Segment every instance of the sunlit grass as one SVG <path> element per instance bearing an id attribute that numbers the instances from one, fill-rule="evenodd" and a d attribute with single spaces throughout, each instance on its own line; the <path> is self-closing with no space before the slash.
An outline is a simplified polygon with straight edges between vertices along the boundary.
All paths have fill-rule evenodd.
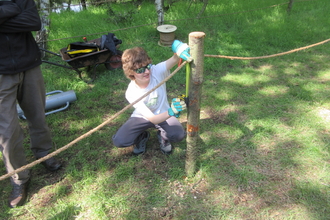
<path id="1" fill-rule="evenodd" d="M 58 172 L 49 174 L 40 166 L 34 167 L 28 202 L 22 207 L 10 210 L 5 203 L 11 187 L 7 181 L 1 182 L 1 218 L 6 219 L 258 219 L 329 219 L 329 183 L 330 103 L 328 99 L 330 79 L 329 43 L 310 49 L 283 56 L 260 60 L 235 60 L 204 57 L 204 79 L 201 97 L 201 115 L 195 176 L 187 178 L 185 171 L 186 141 L 172 144 L 175 148 L 173 154 L 167 158 L 160 152 L 155 129 L 150 129 L 151 137 L 148 142 L 146 154 L 140 157 L 131 157 L 132 148 L 118 149 L 113 146 L 112 136 L 131 114 L 132 108 L 111 122 L 58 155 L 65 167 Z M 327 0 L 295 2 L 289 16 L 286 11 L 287 5 L 270 6 L 284 3 L 278 0 L 262 1 L 210 1 L 202 17 L 195 19 L 204 3 L 181 0 L 173 4 L 165 14 L 166 23 L 177 25 L 176 38 L 188 43 L 188 34 L 193 31 L 206 32 L 204 54 L 239 56 L 260 56 L 283 52 L 315 43 L 329 38 L 327 28 L 330 24 L 328 17 L 329 5 Z M 60 90 L 74 90 L 78 100 L 71 104 L 68 110 L 46 116 L 53 135 L 54 149 L 62 147 L 99 125 L 128 104 L 124 97 L 128 81 L 121 70 L 109 71 L 103 65 L 97 66 L 97 80 L 88 84 L 80 79 L 75 71 L 46 64 L 42 64 L 47 91 Z M 140 5 L 111 3 L 111 7 L 117 13 L 123 13 L 136 8 L 132 21 L 117 24 L 110 22 L 106 7 L 89 7 L 87 11 L 52 14 L 49 49 L 56 52 L 71 42 L 82 41 L 81 35 L 93 40 L 114 29 L 117 37 L 123 41 L 120 50 L 137 46 L 145 47 L 155 64 L 173 55 L 171 48 L 158 46 L 159 34 L 156 29 L 157 17 L 153 3 L 144 2 Z M 167 83 L 169 98 L 185 93 L 185 71 L 183 69 Z M 86 68 L 82 68 L 85 79 L 92 77 Z M 49 60 L 63 62 L 60 57 L 48 56 Z M 185 127 L 187 113 L 179 117 Z M 28 153 L 29 163 L 35 159 Z M 27 152 L 29 143 L 27 139 L 25 143 Z M 22 121 L 23 128 L 27 127 L 26 122 Z M 0 170 L 5 174 L 5 167 Z"/>

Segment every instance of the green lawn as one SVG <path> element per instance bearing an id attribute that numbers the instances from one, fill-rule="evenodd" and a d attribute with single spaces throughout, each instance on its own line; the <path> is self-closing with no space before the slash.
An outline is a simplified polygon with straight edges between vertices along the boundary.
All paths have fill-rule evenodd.
<path id="1" fill-rule="evenodd" d="M 8 180 L 1 181 L 0 219 L 170 219 L 286 219 L 297 219 L 328 220 L 330 215 L 330 154 L 330 98 L 330 45 L 327 43 L 313 48 L 274 58 L 254 60 L 237 60 L 204 57 L 204 79 L 202 92 L 200 125 L 195 175 L 189 178 L 185 172 L 186 141 L 173 144 L 175 149 L 172 155 L 164 156 L 159 149 L 156 133 L 152 128 L 146 154 L 136 157 L 131 156 L 132 149 L 117 149 L 112 143 L 111 137 L 130 115 L 132 108 L 96 132 L 80 141 L 57 156 L 63 163 L 63 168 L 56 173 L 48 173 L 40 164 L 32 168 L 32 179 L 27 204 L 13 210 L 7 207 L 7 200 L 11 187 Z M 287 3 L 277 0 L 260 1 L 254 0 L 247 1 L 211 0 L 201 18 L 196 18 L 203 4 L 196 1 L 189 6 L 189 1 L 182 0 L 170 6 L 165 16 L 166 23 L 177 26 L 176 38 L 188 44 L 188 34 L 197 30 L 206 33 L 204 45 L 205 54 L 247 57 L 264 56 L 283 52 L 313 44 L 328 39 L 330 22 L 329 17 L 330 5 L 328 0 L 308 1 L 295 1 L 291 13 L 287 14 Z M 157 16 L 153 2 L 146 2 L 139 6 L 128 3 L 89 7 L 87 11 L 52 14 L 48 46 L 51 51 L 57 52 L 72 42 L 81 41 L 84 35 L 91 41 L 110 31 L 123 41 L 120 50 L 137 46 L 145 47 L 155 64 L 172 56 L 171 48 L 158 46 Z M 77 99 L 67 110 L 46 116 L 53 135 L 54 150 L 62 147 L 104 122 L 127 105 L 124 95 L 128 82 L 121 69 L 109 71 L 102 64 L 96 68 L 97 80 L 88 84 L 81 80 L 74 71 L 44 63 L 42 67 L 47 90 L 75 91 Z M 167 82 L 169 98 L 185 93 L 185 67 Z M 29 148 L 28 134 L 25 143 L 29 163 L 34 160 Z M 82 68 L 84 79 L 88 80 L 91 76 L 87 68 Z M 49 56 L 49 60 L 63 64 L 61 57 Z M 179 117 L 185 128 L 187 123 L 187 113 Z M 110 6 L 117 16 L 111 16 L 106 12 Z M 6 173 L 4 166 L 0 166 L 1 175 Z M 22 127 L 27 129 L 27 123 L 22 119 Z"/>

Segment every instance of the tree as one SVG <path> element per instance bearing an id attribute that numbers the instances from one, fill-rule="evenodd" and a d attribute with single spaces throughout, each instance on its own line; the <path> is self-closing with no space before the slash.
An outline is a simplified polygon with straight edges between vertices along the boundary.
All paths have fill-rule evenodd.
<path id="1" fill-rule="evenodd" d="M 208 2 L 208 0 L 204 0 L 203 3 L 204 3 L 203 7 L 197 16 L 198 17 L 200 17 L 204 12 L 207 6 Z"/>
<path id="2" fill-rule="evenodd" d="M 290 0 L 288 4 L 287 12 L 290 13 L 291 11 L 294 0 Z"/>
<path id="3" fill-rule="evenodd" d="M 81 0 L 81 3 L 83 10 L 87 10 L 87 7 L 86 0 Z"/>
<path id="4" fill-rule="evenodd" d="M 198 17 L 200 17 L 204 12 L 208 4 L 208 0 L 201 0 L 199 1 L 204 3 L 203 6 L 203 7 L 197 16 Z M 196 2 L 196 0 L 190 0 L 190 3 L 188 9 L 189 10 L 193 2 Z"/>
<path id="5" fill-rule="evenodd" d="M 164 21 L 164 0 L 155 0 L 156 10 L 156 11 L 158 15 L 158 26 L 161 25 L 163 25 Z"/>
<path id="6" fill-rule="evenodd" d="M 50 3 L 49 0 L 40 0 L 40 4 L 41 18 L 42 25 L 41 30 L 36 33 L 36 41 L 41 48 L 47 49 L 47 40 L 49 32 L 49 27 L 50 23 L 49 18 Z M 45 55 L 45 52 L 42 52 L 42 57 L 46 56 Z"/>

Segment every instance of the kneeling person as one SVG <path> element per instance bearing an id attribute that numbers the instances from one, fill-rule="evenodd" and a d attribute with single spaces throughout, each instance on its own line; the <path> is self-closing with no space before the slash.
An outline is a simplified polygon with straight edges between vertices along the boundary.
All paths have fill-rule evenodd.
<path id="1" fill-rule="evenodd" d="M 170 154 L 172 150 L 171 142 L 179 142 L 185 138 L 186 133 L 178 119 L 180 112 L 186 108 L 185 102 L 178 99 L 173 99 L 170 107 L 167 97 L 166 84 L 165 83 L 133 106 L 135 109 L 131 116 L 119 129 L 113 137 L 113 141 L 114 145 L 121 148 L 134 145 L 133 154 L 138 155 L 144 153 L 146 149 L 146 143 L 150 135 L 147 129 L 153 127 L 158 129 L 157 134 L 161 151 L 165 154 Z M 151 65 L 152 61 L 145 50 L 139 47 L 125 50 L 122 56 L 122 61 L 124 73 L 127 78 L 131 80 L 126 91 L 125 96 L 129 103 L 132 103 L 162 82 L 170 73 L 170 69 L 178 63 L 180 58 L 176 53 L 167 60 L 155 65 Z"/>

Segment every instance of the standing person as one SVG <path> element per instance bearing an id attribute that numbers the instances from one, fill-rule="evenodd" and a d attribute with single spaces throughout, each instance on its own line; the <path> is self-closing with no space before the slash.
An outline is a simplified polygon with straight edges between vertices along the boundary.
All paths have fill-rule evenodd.
<path id="1" fill-rule="evenodd" d="M 52 142 L 50 132 L 45 119 L 45 90 L 43 78 L 40 67 L 41 63 L 40 52 L 38 47 L 31 32 L 40 30 L 41 26 L 40 18 L 34 0 L 0 0 L 0 106 L 0 147 L 7 172 L 11 172 L 27 164 L 23 146 L 24 135 L 18 119 L 16 104 L 18 102 L 23 111 L 28 123 L 31 145 L 31 149 L 36 159 L 46 156 L 52 147 Z M 30 178 L 30 173 L 28 169 L 13 175 L 10 179 L 13 187 L 9 200 L 9 206 L 14 207 L 22 205 L 26 199 L 28 182 Z M 54 158 L 50 158 L 42 163 L 49 171 L 54 171 L 60 168 L 61 163 Z"/>
<path id="2" fill-rule="evenodd" d="M 186 134 L 181 124 L 177 119 L 180 115 L 180 112 L 186 108 L 185 102 L 178 99 L 173 99 L 170 107 L 168 102 L 165 82 L 158 88 L 146 97 L 133 106 L 135 109 L 130 118 L 119 129 L 113 137 L 113 141 L 114 145 L 120 148 L 134 145 L 133 154 L 136 155 L 143 154 L 146 150 L 146 143 L 151 134 L 146 129 L 154 127 L 158 129 L 157 136 L 160 143 L 160 150 L 165 154 L 170 154 L 172 150 L 171 142 L 177 142 L 183 140 Z M 127 78 L 131 80 L 126 91 L 126 98 L 130 104 L 152 89 L 165 79 L 170 73 L 170 69 L 176 65 L 179 61 L 182 50 L 173 49 L 174 55 L 167 60 L 155 65 L 151 65 L 152 61 L 145 50 L 139 47 L 125 50 L 122 56 L 122 61 L 124 73 Z"/>

